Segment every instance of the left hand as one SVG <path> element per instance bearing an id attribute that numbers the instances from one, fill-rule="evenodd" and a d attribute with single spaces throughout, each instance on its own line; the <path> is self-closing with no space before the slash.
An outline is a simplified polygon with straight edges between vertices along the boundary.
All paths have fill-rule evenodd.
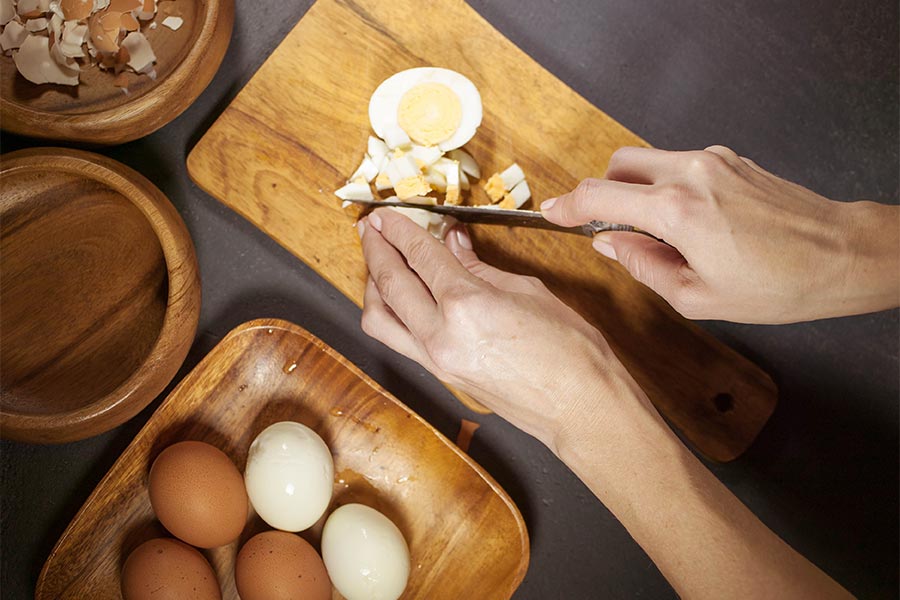
<path id="1" fill-rule="evenodd" d="M 633 398 L 643 411 L 656 413 L 598 331 L 551 293 L 538 279 L 505 272 L 479 261 L 465 229 L 458 225 L 449 232 L 444 245 L 404 216 L 387 209 L 378 209 L 360 223 L 363 251 L 370 273 L 365 294 L 362 327 L 367 334 L 422 365 L 442 380 L 462 390 L 516 426 L 536 437 L 556 452 L 560 437 L 577 425 L 623 411 Z"/>

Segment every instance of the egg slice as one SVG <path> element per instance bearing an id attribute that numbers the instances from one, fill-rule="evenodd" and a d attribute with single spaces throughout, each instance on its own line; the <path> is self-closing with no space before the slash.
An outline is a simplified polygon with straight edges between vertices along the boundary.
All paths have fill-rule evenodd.
<path id="1" fill-rule="evenodd" d="M 332 456 L 325 442 L 310 428 L 295 422 L 286 421 L 273 424 L 261 432 L 250 446 L 244 477 L 247 493 L 252 505 L 260 517 L 273 528 L 293 532 L 305 530 L 314 524 L 326 510 L 331 500 L 334 468 Z"/>
<path id="2" fill-rule="evenodd" d="M 406 587 L 410 570 L 410 557 L 407 544 L 398 527 L 389 519 L 377 510 L 361 504 L 347 504 L 334 511 L 329 517 L 323 529 L 321 546 L 323 559 L 329 576 L 336 589 L 348 600 L 395 600 L 401 596 Z"/>
<path id="3" fill-rule="evenodd" d="M 373 130 L 393 148 L 405 145 L 404 136 L 419 146 L 437 146 L 444 152 L 458 148 L 468 142 L 474 135 L 482 119 L 482 103 L 478 90 L 468 78 L 452 70 L 433 67 L 420 67 L 399 72 L 382 82 L 372 95 L 369 105 L 369 116 Z"/>

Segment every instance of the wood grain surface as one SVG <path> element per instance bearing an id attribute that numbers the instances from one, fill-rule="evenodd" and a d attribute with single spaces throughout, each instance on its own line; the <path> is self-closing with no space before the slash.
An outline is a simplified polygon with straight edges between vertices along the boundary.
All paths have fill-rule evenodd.
<path id="1" fill-rule="evenodd" d="M 155 21 L 159 23 L 167 16 L 183 17 L 183 25 L 176 31 L 160 24 L 152 30 L 146 24 L 142 28 L 157 58 L 155 80 L 147 76 L 128 73 L 128 94 L 113 85 L 114 73 L 93 67 L 82 69 L 80 86 L 72 86 L 31 83 L 18 73 L 11 57 L 0 55 L 0 115 L 3 130 L 38 138 L 77 141 L 95 144 L 117 144 L 136 139 L 155 131 L 182 113 L 200 94 L 212 80 L 228 48 L 234 21 L 234 0 L 177 1 L 161 0 Z"/>
<path id="2" fill-rule="evenodd" d="M 621 146 L 647 144 L 583 99 L 513 45 L 461 0 L 440 0 L 422 11 L 414 0 L 318 0 L 192 151 L 187 161 L 190 174 L 201 187 L 260 227 L 355 302 L 362 303 L 366 270 L 353 224 L 332 192 L 343 183 L 361 159 L 370 130 L 367 114 L 368 99 L 378 83 L 398 70 L 423 65 L 445 66 L 467 75 L 481 91 L 484 108 L 484 122 L 468 147 L 486 175 L 517 162 L 522 166 L 537 200 L 569 191 L 584 177 L 602 175 L 611 154 Z M 486 261 L 507 270 L 539 276 L 560 297 L 603 331 L 613 348 L 664 415 L 705 455 L 721 462 L 735 458 L 747 448 L 772 413 L 778 397 L 773 382 L 762 370 L 674 312 L 662 299 L 630 277 L 620 266 L 597 255 L 586 239 L 534 230 L 481 227 L 472 228 L 477 250 Z M 475 410 L 484 410 L 459 392 L 460 399 Z"/>
<path id="3" fill-rule="evenodd" d="M 178 370 L 193 341 L 199 315 L 200 291 L 196 260 L 189 234 L 175 209 L 154 185 L 124 165 L 94 154 L 64 149 L 35 149 L 4 155 L 0 164 L 0 337 L 3 351 L 0 403 L 3 437 L 25 441 L 60 442 L 84 438 L 112 428 L 135 415 L 165 387 Z"/>
<path id="4" fill-rule="evenodd" d="M 320 340 L 295 325 L 276 320 L 260 320 L 245 324 L 232 331 L 174 390 L 111 468 L 66 530 L 46 562 L 36 587 L 35 600 L 120 598 L 120 570 L 130 551 L 146 540 L 166 534 L 152 513 L 146 483 L 151 462 L 167 446 L 180 440 L 205 440 L 226 452 L 242 472 L 250 443 L 267 425 L 284 420 L 300 421 L 320 434 L 331 450 L 335 461 L 334 497 L 329 512 L 340 505 L 357 501 L 380 510 L 397 524 L 410 546 L 411 573 L 404 599 L 509 598 L 524 576 L 529 560 L 529 539 L 521 515 L 511 499 L 485 471 L 438 432 Z M 225 600 L 237 600 L 233 577 L 234 559 L 241 544 L 266 527 L 252 514 L 238 542 L 205 552 L 218 576 Z M 318 549 L 322 520 L 303 535 Z"/>

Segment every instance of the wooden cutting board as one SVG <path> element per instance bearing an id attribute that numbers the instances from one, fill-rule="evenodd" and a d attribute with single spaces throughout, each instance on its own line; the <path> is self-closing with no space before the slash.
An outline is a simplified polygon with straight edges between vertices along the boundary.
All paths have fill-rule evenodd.
<path id="1" fill-rule="evenodd" d="M 365 151 L 369 129 L 367 102 L 376 85 L 398 70 L 425 65 L 448 67 L 467 75 L 482 92 L 484 122 L 468 147 L 486 175 L 517 162 L 522 166 L 537 200 L 569 191 L 583 178 L 602 175 L 612 153 L 621 146 L 647 144 L 581 97 L 518 49 L 461 0 L 441 0 L 424 5 L 416 0 L 318 0 L 191 152 L 187 162 L 190 175 L 202 188 L 251 221 L 358 304 L 362 302 L 366 271 L 354 225 L 333 193 L 355 169 Z M 586 238 L 533 230 L 474 227 L 475 248 L 486 261 L 504 269 L 539 276 L 560 297 L 603 331 L 613 348 L 664 415 L 707 457 L 721 461 L 733 459 L 747 448 L 772 413 L 778 397 L 774 383 L 762 370 L 674 312 L 660 297 L 631 278 L 624 269 L 594 252 Z M 472 400 L 456 394 L 472 408 L 480 408 Z"/>

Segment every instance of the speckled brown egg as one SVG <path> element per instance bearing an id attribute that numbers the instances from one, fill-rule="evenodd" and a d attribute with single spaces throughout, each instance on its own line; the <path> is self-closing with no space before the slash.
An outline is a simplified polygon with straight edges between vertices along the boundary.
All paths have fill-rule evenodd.
<path id="1" fill-rule="evenodd" d="M 129 555 L 122 572 L 122 593 L 125 600 L 182 600 L 186 598 L 197 600 L 221 600 L 221 593 L 215 573 L 208 562 L 200 552 L 184 543 L 170 538 L 151 539 L 138 547 Z"/>
<path id="2" fill-rule="evenodd" d="M 228 456 L 218 448 L 202 442 L 188 441 L 174 444 L 161 452 L 152 465 L 149 478 L 149 491 L 150 501 L 157 518 L 170 533 L 187 543 L 202 548 L 212 548 L 227 544 L 238 538 L 246 522 L 248 511 L 248 500 L 242 476 Z"/>
<path id="3" fill-rule="evenodd" d="M 322 559 L 308 542 L 295 534 L 281 531 L 268 531 L 259 534 L 247 541 L 238 554 L 235 567 L 235 581 L 241 600 L 330 600 L 332 596 L 332 587 Z"/>

